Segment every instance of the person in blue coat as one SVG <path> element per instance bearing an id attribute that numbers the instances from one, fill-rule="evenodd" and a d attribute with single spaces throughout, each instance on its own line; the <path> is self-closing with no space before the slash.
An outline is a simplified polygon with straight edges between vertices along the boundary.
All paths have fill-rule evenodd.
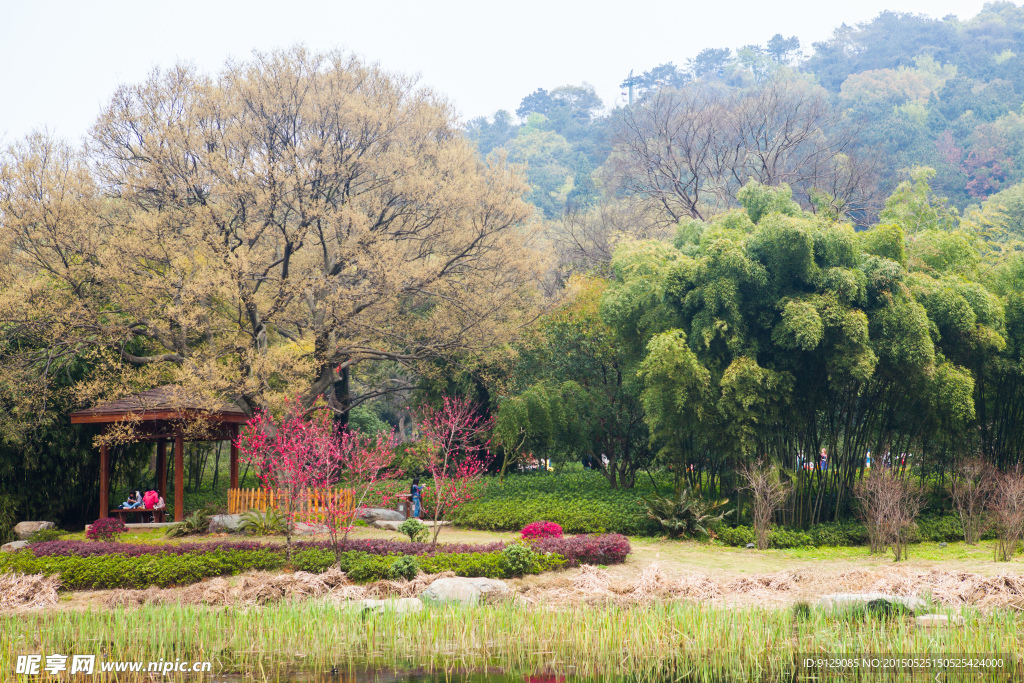
<path id="1" fill-rule="evenodd" d="M 414 508 L 413 517 L 420 518 L 421 514 L 421 507 L 422 493 L 425 487 L 421 486 L 418 477 L 413 479 L 410 491 Z"/>

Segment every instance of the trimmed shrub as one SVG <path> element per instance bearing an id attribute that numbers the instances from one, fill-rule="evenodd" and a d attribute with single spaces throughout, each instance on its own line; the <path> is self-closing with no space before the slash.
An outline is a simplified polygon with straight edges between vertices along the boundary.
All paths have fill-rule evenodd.
<path id="1" fill-rule="evenodd" d="M 868 531 L 865 524 L 857 522 L 832 522 L 817 525 L 808 530 L 813 546 L 821 547 L 861 546 L 868 543 Z"/>
<path id="2" fill-rule="evenodd" d="M 717 539 L 727 546 L 738 547 L 743 547 L 750 543 L 754 543 L 756 536 L 754 531 L 751 527 L 745 526 L 729 527 L 723 526 L 716 531 Z"/>
<path id="3" fill-rule="evenodd" d="M 542 520 L 530 523 L 521 530 L 521 537 L 525 540 L 535 540 L 543 538 L 560 538 L 563 534 L 563 530 L 561 526 L 555 523 Z"/>
<path id="4" fill-rule="evenodd" d="M 312 573 L 321 573 L 325 571 L 335 564 L 335 556 L 333 551 L 322 549 L 310 548 L 293 552 L 292 561 L 296 569 Z"/>
<path id="5" fill-rule="evenodd" d="M 410 543 L 422 543 L 426 541 L 429 535 L 429 528 L 418 519 L 410 517 L 403 522 L 398 528 L 398 532 L 404 534 L 409 537 Z"/>
<path id="6" fill-rule="evenodd" d="M 89 540 L 105 542 L 111 542 L 116 541 L 118 535 L 128 532 L 128 529 L 124 522 L 119 518 L 111 518 L 109 517 L 96 520 L 85 534 Z"/>
<path id="7" fill-rule="evenodd" d="M 958 516 L 948 515 L 940 517 L 923 517 L 918 519 L 916 533 L 911 537 L 912 541 L 951 542 L 962 541 L 964 536 L 962 523 Z"/>
<path id="8" fill-rule="evenodd" d="M 457 576 L 472 577 L 483 577 L 500 579 L 509 578 L 506 565 L 501 552 L 490 553 L 468 553 L 440 554 L 421 559 L 420 566 L 425 573 L 432 574 L 447 571 L 453 571 Z"/>
<path id="9" fill-rule="evenodd" d="M 783 528 L 773 528 L 769 533 L 769 546 L 778 549 L 783 549 L 805 547 L 813 547 L 813 543 L 811 538 L 808 534 L 801 531 L 796 531 Z"/>
<path id="10" fill-rule="evenodd" d="M 530 572 L 536 562 L 536 554 L 530 547 L 520 544 L 512 544 L 505 547 L 501 554 L 503 558 L 507 572 L 512 576 L 520 576 Z"/>
<path id="11" fill-rule="evenodd" d="M 403 555 L 393 559 L 389 568 L 389 578 L 394 579 L 403 578 L 407 580 L 411 580 L 415 578 L 419 571 L 419 566 L 415 556 Z"/>
<path id="12" fill-rule="evenodd" d="M 782 549 L 805 547 L 813 547 L 814 543 L 810 535 L 802 531 L 796 531 L 783 528 L 773 528 L 769 533 L 769 548 Z M 748 544 L 755 542 L 756 534 L 750 526 L 739 526 L 734 528 L 723 527 L 718 530 L 718 539 L 727 545 L 735 547 L 744 547 Z"/>

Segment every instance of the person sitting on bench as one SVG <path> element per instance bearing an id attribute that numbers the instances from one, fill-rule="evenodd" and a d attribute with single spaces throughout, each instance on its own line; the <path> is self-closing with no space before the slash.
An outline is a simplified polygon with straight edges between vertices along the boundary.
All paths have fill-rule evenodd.
<path id="1" fill-rule="evenodd" d="M 166 504 L 162 496 L 158 495 L 158 499 L 156 503 L 153 507 L 154 513 L 152 517 L 152 521 L 156 522 L 157 513 L 159 513 L 162 522 L 163 519 L 163 512 L 166 508 Z"/>
<path id="2" fill-rule="evenodd" d="M 159 494 L 154 490 L 148 490 L 143 497 L 143 508 L 148 511 L 155 511 L 159 501 L 161 500 Z M 155 522 L 155 514 L 150 515 L 150 521 Z"/>
<path id="3" fill-rule="evenodd" d="M 137 495 L 137 492 L 130 492 L 127 501 L 123 502 L 119 507 L 122 509 L 135 509 L 142 506 L 143 502 L 140 496 Z"/>

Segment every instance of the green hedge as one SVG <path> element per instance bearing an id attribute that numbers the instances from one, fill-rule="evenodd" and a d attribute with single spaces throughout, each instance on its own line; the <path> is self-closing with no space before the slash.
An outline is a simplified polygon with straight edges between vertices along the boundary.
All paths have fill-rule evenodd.
<path id="1" fill-rule="evenodd" d="M 457 575 L 467 577 L 510 578 L 515 576 L 502 552 L 485 553 L 439 553 L 433 556 L 425 555 L 416 558 L 419 568 L 429 574 L 451 571 Z M 396 558 L 405 556 L 395 554 L 383 555 L 373 555 L 358 551 L 341 552 L 339 567 L 352 581 L 360 583 L 392 578 L 392 565 Z M 299 551 L 294 557 L 295 567 L 301 570 L 320 573 L 336 563 L 333 551 L 318 549 Z M 565 565 L 565 559 L 556 553 L 535 555 L 533 565 L 527 573 L 534 574 L 558 569 Z"/>
<path id="2" fill-rule="evenodd" d="M 486 487 L 481 497 L 465 505 L 453 514 L 452 521 L 463 526 L 496 531 L 518 531 L 531 522 L 546 520 L 560 524 L 566 534 L 577 534 L 614 532 L 629 535 L 651 535 L 659 533 L 658 524 L 647 518 L 640 499 L 655 492 L 645 475 L 639 475 L 634 489 L 612 489 L 601 473 L 571 467 L 561 474 L 544 473 L 511 475 L 502 486 L 495 478 L 488 478 Z M 671 481 L 667 479 L 659 483 L 662 493 L 671 489 Z"/>
<path id="3" fill-rule="evenodd" d="M 249 570 L 271 570 L 280 568 L 284 562 L 280 553 L 269 550 L 242 551 L 233 550 L 181 555 L 156 554 L 131 557 L 115 554 L 84 557 L 72 556 L 49 556 L 37 557 L 30 552 L 4 553 L 0 558 L 0 572 L 15 571 L 31 574 L 60 575 L 62 586 L 69 590 L 127 588 L 143 588 L 154 585 L 164 587 L 194 583 L 208 577 L 237 574 Z"/>
<path id="4" fill-rule="evenodd" d="M 769 532 L 769 543 L 771 548 L 781 548 L 843 546 L 856 546 L 867 545 L 869 541 L 867 529 L 863 523 L 853 522 L 837 522 L 820 524 L 806 531 L 774 528 Z M 920 518 L 911 536 L 911 542 L 954 542 L 963 540 L 963 531 L 959 517 L 952 515 Z M 741 547 L 753 542 L 755 537 L 754 530 L 747 526 L 729 527 L 721 526 L 716 532 L 718 539 L 727 546 Z M 982 536 L 986 540 L 995 538 L 995 532 L 991 529 Z"/>

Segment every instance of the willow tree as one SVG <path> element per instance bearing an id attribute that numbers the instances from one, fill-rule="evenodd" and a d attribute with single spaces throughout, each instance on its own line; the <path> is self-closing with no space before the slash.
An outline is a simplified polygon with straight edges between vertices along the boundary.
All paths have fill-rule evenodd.
<path id="1" fill-rule="evenodd" d="M 422 361 L 490 348 L 509 339 L 534 304 L 531 286 L 543 261 L 533 248 L 525 183 L 502 159 L 483 166 L 461 134 L 450 104 L 413 81 L 336 52 L 317 54 L 296 47 L 230 63 L 214 78 L 185 65 L 151 75 L 143 84 L 122 86 L 103 110 L 81 150 L 39 133 L 6 149 L 0 167 L 0 283 L 0 331 L 7 386 L 29 387 L 21 396 L 44 396 L 49 377 L 61 364 L 86 355 L 94 359 L 96 372 L 75 387 L 82 401 L 157 382 L 173 382 L 210 395 L 229 392 L 253 408 L 283 393 L 301 393 L 308 406 L 320 396 L 339 414 L 388 387 L 352 396 L 348 371 L 361 362 L 388 361 L 415 369 Z"/>

